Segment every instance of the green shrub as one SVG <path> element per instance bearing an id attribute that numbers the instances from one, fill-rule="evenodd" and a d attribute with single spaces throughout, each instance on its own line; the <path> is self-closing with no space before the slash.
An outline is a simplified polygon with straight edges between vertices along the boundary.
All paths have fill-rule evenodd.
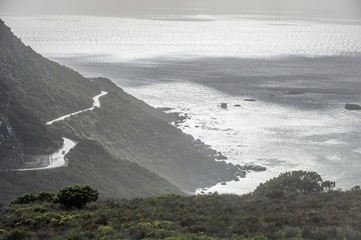
<path id="1" fill-rule="evenodd" d="M 31 233 L 21 230 L 13 230 L 13 231 L 6 233 L 2 236 L 1 235 L 1 240 L 29 240 L 33 239 L 33 235 Z"/>
<path id="2" fill-rule="evenodd" d="M 12 204 L 28 204 L 36 202 L 53 202 L 55 197 L 55 194 L 46 192 L 40 192 L 40 193 L 33 194 L 35 193 L 29 193 L 16 197 L 12 202 Z"/>
<path id="3" fill-rule="evenodd" d="M 48 202 L 53 202 L 55 198 L 55 194 L 53 193 L 45 192 L 41 192 L 36 195 L 37 201 Z"/>
<path id="4" fill-rule="evenodd" d="M 27 193 L 27 194 L 22 195 L 15 198 L 12 202 L 14 204 L 28 204 L 36 201 L 36 199 L 35 194 L 31 193 Z"/>
<path id="5" fill-rule="evenodd" d="M 97 190 L 95 190 L 88 186 L 75 186 L 71 187 L 66 187 L 60 190 L 57 195 L 57 200 L 60 204 L 66 208 L 72 208 L 74 207 L 80 209 L 85 207 L 87 203 L 98 200 L 98 196 L 99 194 Z"/>
<path id="6" fill-rule="evenodd" d="M 302 171 L 297 171 L 281 173 L 278 177 L 270 179 L 265 183 L 259 185 L 254 192 L 254 194 L 259 195 L 268 195 L 272 197 L 275 193 L 286 192 L 317 192 L 330 191 L 335 187 L 335 183 L 330 181 L 323 181 L 322 177 L 318 173 L 314 172 L 309 172 L 300 170 Z"/>

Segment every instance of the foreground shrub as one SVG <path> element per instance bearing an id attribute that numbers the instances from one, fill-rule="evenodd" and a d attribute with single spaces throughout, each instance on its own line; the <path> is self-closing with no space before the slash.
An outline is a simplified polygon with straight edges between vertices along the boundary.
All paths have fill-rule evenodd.
<path id="1" fill-rule="evenodd" d="M 66 208 L 72 208 L 74 207 L 80 209 L 85 207 L 87 203 L 93 202 L 98 200 L 98 196 L 99 194 L 97 190 L 95 190 L 88 186 L 75 186 L 73 187 L 66 187 L 60 190 L 57 195 L 57 200 L 60 204 Z"/>
<path id="2" fill-rule="evenodd" d="M 330 191 L 335 187 L 335 183 L 330 181 L 323 181 L 322 177 L 318 173 L 314 172 L 300 171 L 295 171 L 291 172 L 286 172 L 281 174 L 277 177 L 269 180 L 265 183 L 259 185 L 254 192 L 255 194 L 262 195 L 269 195 L 272 197 L 278 196 L 282 197 L 282 194 L 279 192 L 317 192 Z"/>
<path id="3" fill-rule="evenodd" d="M 1 240 L 29 240 L 33 239 L 33 234 L 25 231 L 19 230 L 13 230 L 13 231 L 6 233 L 5 234 L 1 236 Z"/>
<path id="4" fill-rule="evenodd" d="M 36 202 L 53 202 L 55 197 L 55 194 L 46 192 L 40 192 L 40 193 L 33 194 L 35 193 L 28 193 L 17 197 L 11 202 L 14 204 L 28 204 Z"/>

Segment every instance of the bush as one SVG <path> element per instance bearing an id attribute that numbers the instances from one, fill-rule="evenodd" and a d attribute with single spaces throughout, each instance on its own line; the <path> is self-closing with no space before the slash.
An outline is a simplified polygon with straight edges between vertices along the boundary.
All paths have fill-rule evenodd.
<path id="1" fill-rule="evenodd" d="M 28 204 L 36 202 L 53 202 L 55 197 L 55 194 L 46 192 L 40 192 L 40 193 L 33 194 L 35 193 L 29 193 L 16 197 L 12 202 L 12 204 Z"/>
<path id="2" fill-rule="evenodd" d="M 6 233 L 2 236 L 1 235 L 1 240 L 28 240 L 33 239 L 33 234 L 25 231 L 19 230 L 13 230 L 13 231 Z"/>
<path id="3" fill-rule="evenodd" d="M 53 193 L 43 192 L 41 192 L 37 194 L 36 197 L 37 201 L 48 202 L 53 202 L 55 198 L 55 194 Z"/>
<path id="4" fill-rule="evenodd" d="M 31 193 L 27 193 L 27 194 L 22 195 L 15 198 L 12 202 L 14 204 L 28 204 L 34 202 L 35 202 L 36 198 L 35 199 L 35 194 Z"/>
<path id="5" fill-rule="evenodd" d="M 277 177 L 269 180 L 265 183 L 258 186 L 254 192 L 254 194 L 263 195 L 268 195 L 272 196 L 276 192 L 317 192 L 330 191 L 335 187 L 335 183 L 330 181 L 323 181 L 322 177 L 318 173 L 314 172 L 300 171 L 294 171 L 292 172 L 286 172 L 281 174 Z"/>
<path id="6" fill-rule="evenodd" d="M 61 189 L 57 195 L 57 200 L 60 204 L 66 208 L 72 208 L 74 207 L 80 209 L 85 207 L 87 203 L 98 200 L 98 196 L 99 194 L 97 190 L 95 190 L 88 186 L 74 186 L 72 187 L 66 187 L 62 189 Z"/>

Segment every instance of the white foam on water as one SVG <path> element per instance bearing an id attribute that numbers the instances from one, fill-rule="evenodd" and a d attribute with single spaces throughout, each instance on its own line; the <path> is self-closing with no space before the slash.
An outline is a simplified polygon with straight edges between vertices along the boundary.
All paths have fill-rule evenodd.
<path id="1" fill-rule="evenodd" d="M 358 148 L 354 150 L 353 151 L 357 153 L 361 154 L 361 147 L 359 148 Z"/>
<path id="2" fill-rule="evenodd" d="M 357 126 L 359 120 L 357 116 L 353 117 L 344 113 L 342 109 L 322 111 L 301 111 L 286 106 L 258 101 L 250 102 L 243 101 L 247 96 L 235 97 L 213 89 L 193 83 L 154 84 L 144 87 L 128 88 L 127 91 L 155 107 L 169 107 L 175 112 L 187 113 L 191 118 L 182 123 L 180 127 L 184 132 L 188 133 L 210 145 L 214 149 L 221 152 L 228 157 L 227 161 L 237 165 L 254 164 L 267 167 L 267 171 L 258 173 L 252 172 L 238 182 L 231 182 L 226 185 L 219 184 L 207 190 L 225 193 L 246 193 L 254 189 L 258 184 L 278 175 L 282 172 L 296 170 L 306 170 L 318 172 L 327 179 L 338 180 L 339 186 L 343 186 L 343 181 L 355 174 L 349 164 L 360 164 L 347 159 L 352 152 L 343 141 L 327 136 L 342 136 L 349 131 L 351 127 Z M 228 109 L 223 109 L 219 106 L 221 102 L 228 103 Z M 329 139 L 322 141 L 314 141 L 320 137 Z M 242 107 L 235 107 L 238 103 Z"/>

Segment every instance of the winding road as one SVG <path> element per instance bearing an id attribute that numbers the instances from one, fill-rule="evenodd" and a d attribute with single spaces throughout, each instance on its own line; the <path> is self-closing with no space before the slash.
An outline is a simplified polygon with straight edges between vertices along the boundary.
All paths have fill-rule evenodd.
<path id="1" fill-rule="evenodd" d="M 44 170 L 58 168 L 67 166 L 68 162 L 66 158 L 66 156 L 78 143 L 70 139 L 66 138 L 63 137 L 63 145 L 60 149 L 49 156 L 49 163 L 47 166 L 41 167 L 26 168 L 16 169 L 16 171 L 25 171 Z M 104 96 L 109 93 L 103 91 L 98 95 L 93 98 L 93 106 L 90 108 L 69 114 L 63 116 L 51 121 L 47 122 L 46 125 L 51 125 L 55 122 L 61 121 L 65 119 L 83 112 L 94 110 L 96 107 L 100 108 L 100 97 Z"/>
<path id="2" fill-rule="evenodd" d="M 90 108 L 83 110 L 79 111 L 66 115 L 63 116 L 51 121 L 47 122 L 46 125 L 51 125 L 56 122 L 61 121 L 65 119 L 78 114 L 83 112 L 90 111 L 94 110 L 95 107 L 100 107 L 100 97 L 104 96 L 104 95 L 108 94 L 107 92 L 103 91 L 98 95 L 93 98 L 93 106 Z"/>

